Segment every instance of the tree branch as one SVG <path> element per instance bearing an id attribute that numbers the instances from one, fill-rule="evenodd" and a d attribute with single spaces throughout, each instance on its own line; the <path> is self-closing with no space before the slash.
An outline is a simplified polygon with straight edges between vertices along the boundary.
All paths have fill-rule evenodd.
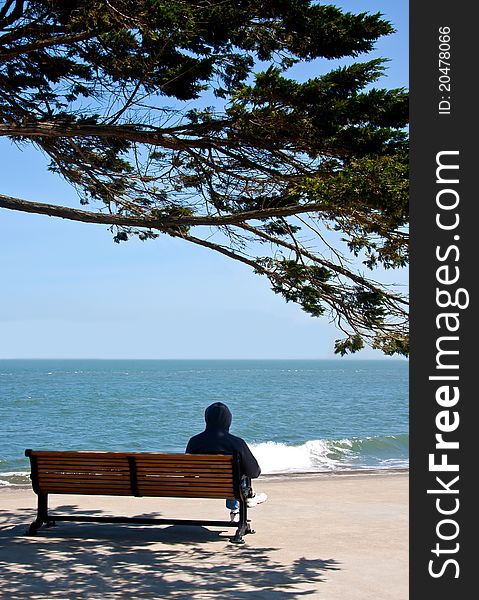
<path id="1" fill-rule="evenodd" d="M 168 148 L 176 150 L 195 147 L 210 148 L 210 142 L 190 139 L 180 139 L 166 135 L 162 129 L 155 129 L 151 131 L 139 129 L 134 126 L 118 125 L 109 125 L 75 124 L 43 121 L 38 123 L 12 124 L 0 124 L 0 136 L 7 136 L 33 138 L 40 137 L 62 138 L 83 137 L 114 138 Z"/>
<path id="2" fill-rule="evenodd" d="M 161 228 L 181 225 L 190 226 L 210 226 L 241 225 L 246 221 L 269 217 L 287 216 L 293 214 L 317 211 L 321 209 L 321 205 L 310 204 L 306 205 L 294 205 L 282 207 L 239 212 L 227 215 L 215 216 L 206 216 L 156 217 L 152 215 L 141 217 L 85 211 L 62 206 L 28 201 L 0 194 L 0 208 L 63 218 L 77 221 L 131 227 Z"/>
<path id="3" fill-rule="evenodd" d="M 153 224 L 158 228 L 158 220 L 154 221 L 130 216 L 125 216 L 117 214 L 106 214 L 97 212 L 80 210 L 67 207 L 49 204 L 26 201 L 21 199 L 11 197 L 0 194 L 0 208 L 4 208 L 12 210 L 49 216 L 88 223 L 93 223 L 109 225 L 115 225 L 127 227 L 144 227 L 151 228 Z"/>
<path id="4" fill-rule="evenodd" d="M 14 46 L 6 51 L 0 52 L 0 60 L 4 61 L 12 58 L 16 56 L 26 54 L 38 50 L 52 46 L 66 44 L 85 40 L 94 37 L 94 33 L 81 32 L 76 34 L 67 34 L 63 35 L 36 41 L 35 43 Z"/>

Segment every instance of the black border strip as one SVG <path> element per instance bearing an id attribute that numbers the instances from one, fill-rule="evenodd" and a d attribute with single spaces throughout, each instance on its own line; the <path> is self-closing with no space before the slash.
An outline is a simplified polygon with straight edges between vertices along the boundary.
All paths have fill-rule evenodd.
<path id="1" fill-rule="evenodd" d="M 478 3 L 413 0 L 410 4 L 411 177 L 411 331 L 410 398 L 411 481 L 410 494 L 410 599 L 418 600 L 431 597 L 435 600 L 468 598 L 475 588 L 473 578 L 477 553 L 474 537 L 477 527 L 474 512 L 477 505 L 473 464 L 477 459 L 477 423 L 475 419 L 477 396 L 473 374 L 478 368 L 475 364 L 475 340 L 479 327 L 475 319 L 476 240 L 479 236 L 478 194 L 476 188 L 479 137 L 477 133 L 478 108 L 475 93 L 477 74 Z M 437 447 L 441 439 L 450 442 L 449 448 Z"/>

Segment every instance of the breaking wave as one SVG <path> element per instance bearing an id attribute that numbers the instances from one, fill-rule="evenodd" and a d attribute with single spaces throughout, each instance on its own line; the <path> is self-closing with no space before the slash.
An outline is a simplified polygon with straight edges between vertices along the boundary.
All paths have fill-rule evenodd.
<path id="1" fill-rule="evenodd" d="M 30 478 L 29 476 L 30 472 L 18 471 L 20 472 L 0 472 L 0 487 L 9 487 L 21 485 L 25 485 L 30 484 Z"/>
<path id="2" fill-rule="evenodd" d="M 406 434 L 393 436 L 381 436 L 364 438 L 311 440 L 299 445 L 292 445 L 270 441 L 261 443 L 251 444 L 251 448 L 261 467 L 263 474 L 292 473 L 368 469 L 382 469 L 409 468 L 408 448 L 410 437 Z"/>

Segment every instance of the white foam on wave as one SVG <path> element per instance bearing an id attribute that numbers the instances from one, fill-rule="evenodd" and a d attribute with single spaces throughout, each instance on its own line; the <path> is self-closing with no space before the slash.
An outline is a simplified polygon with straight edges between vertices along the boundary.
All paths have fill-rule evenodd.
<path id="1" fill-rule="evenodd" d="M 31 480 L 29 478 L 30 472 L 26 471 L 17 471 L 13 472 L 0 472 L 0 486 L 9 487 L 21 485 L 27 483 Z"/>
<path id="2" fill-rule="evenodd" d="M 341 462 L 331 456 L 331 444 L 323 440 L 312 440 L 300 445 L 294 446 L 270 441 L 264 443 L 252 444 L 251 448 L 261 467 L 263 474 L 269 474 L 295 472 L 306 472 L 322 470 L 334 470 L 340 466 Z M 343 453 L 347 454 L 347 449 L 343 449 Z"/>
<path id="3" fill-rule="evenodd" d="M 261 467 L 263 474 L 298 473 L 373 468 L 389 468 L 408 467 L 408 459 L 382 456 L 372 460 L 372 457 L 361 456 L 361 452 L 357 448 L 359 440 L 342 439 L 340 440 L 311 440 L 299 445 L 291 445 L 270 441 L 251 445 L 251 449 Z"/>

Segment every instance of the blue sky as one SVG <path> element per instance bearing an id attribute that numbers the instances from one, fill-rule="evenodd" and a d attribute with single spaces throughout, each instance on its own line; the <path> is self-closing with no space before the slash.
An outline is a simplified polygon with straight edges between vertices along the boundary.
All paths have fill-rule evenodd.
<path id="1" fill-rule="evenodd" d="M 332 358 L 334 341 L 341 334 L 325 320 L 309 317 L 296 305 L 288 304 L 270 291 L 268 281 L 252 273 L 247 267 L 210 252 L 167 237 L 145 242 L 134 240 L 118 245 L 104 226 L 79 223 L 0 209 L 0 358 Z M 79 205 L 75 193 L 63 180 L 46 171 L 46 160 L 29 146 L 20 151 L 6 139 L 0 139 L 0 193 L 40 202 Z M 408 87 L 408 4 L 407 0 L 349 1 L 336 3 L 352 11 L 381 11 L 399 32 L 379 42 L 372 55 L 391 58 L 386 76 L 379 84 L 389 87 Z M 325 68 L 332 68 L 337 61 L 330 61 L 326 67 L 311 63 L 307 74 L 313 76 Z M 368 349 L 354 356 L 358 358 L 382 358 L 381 354 Z M 407 272 L 386 274 L 403 285 L 407 280 Z"/>

